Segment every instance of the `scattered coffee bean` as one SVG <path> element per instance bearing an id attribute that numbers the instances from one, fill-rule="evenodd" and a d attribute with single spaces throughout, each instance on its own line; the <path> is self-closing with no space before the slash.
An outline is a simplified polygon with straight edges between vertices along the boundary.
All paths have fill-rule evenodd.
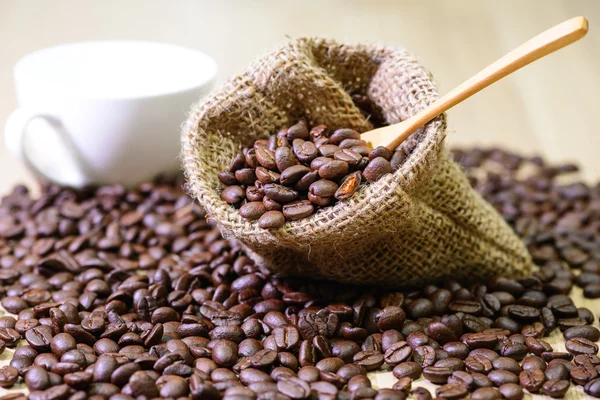
<path id="1" fill-rule="evenodd" d="M 0 204 L 0 226 L 2 299 L 17 312 L 17 316 L 0 318 L 0 340 L 8 347 L 16 347 L 22 338 L 28 343 L 16 350 L 9 365 L 0 369 L 0 386 L 12 387 L 22 375 L 33 395 L 80 398 L 98 396 L 120 398 L 186 397 L 211 399 L 260 396 L 277 390 L 292 398 L 306 398 L 315 393 L 328 397 L 405 398 L 420 375 L 444 385 L 438 396 L 452 398 L 472 392 L 472 398 L 520 398 L 522 392 L 516 383 L 530 392 L 560 396 L 572 380 L 591 395 L 599 395 L 597 331 L 592 311 L 576 307 L 568 295 L 573 284 L 592 289 L 600 268 L 592 255 L 596 246 L 588 233 L 595 214 L 584 211 L 598 196 L 594 189 L 580 185 L 562 186 L 552 181 L 560 170 L 541 164 L 535 179 L 519 180 L 510 169 L 503 178 L 472 174 L 472 182 L 525 241 L 540 270 L 522 280 L 496 276 L 487 282 L 464 286 L 452 280 L 414 290 L 389 292 L 275 276 L 253 264 L 240 244 L 223 238 L 205 219 L 205 213 L 180 190 L 181 183 L 152 182 L 131 190 L 116 185 L 80 192 L 45 185 L 40 199 L 32 199 L 24 188 L 17 188 Z M 326 132 L 297 126 L 272 140 L 262 142 L 238 156 L 220 180 L 234 189 L 228 189 L 230 203 L 247 211 L 247 218 L 274 219 L 269 227 L 280 227 L 285 221 L 283 207 L 298 201 L 315 209 L 357 190 L 370 159 L 389 158 L 384 149 L 365 151 L 359 137 L 345 137 L 330 143 Z M 468 173 L 485 160 L 511 165 L 528 162 L 499 151 L 458 154 Z M 392 389 L 373 389 L 365 375 L 380 368 L 385 363 L 393 368 L 394 375 L 403 380 Z M 319 178 L 320 169 L 335 160 L 348 164 L 348 174 L 328 181 Z M 558 326 L 563 332 L 568 352 L 557 352 L 543 339 Z M 8 236 L 4 230 L 8 219 L 23 229 Z M 417 398 L 430 399 L 430 393 L 415 388 Z M 568 267 L 582 269 L 577 278 Z M 328 157 L 319 161 L 320 147 Z"/>

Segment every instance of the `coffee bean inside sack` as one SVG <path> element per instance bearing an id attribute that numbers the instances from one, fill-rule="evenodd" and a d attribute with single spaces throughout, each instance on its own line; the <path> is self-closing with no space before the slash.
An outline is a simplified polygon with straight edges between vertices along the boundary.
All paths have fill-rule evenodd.
<path id="1" fill-rule="evenodd" d="M 20 185 L 0 201 L 0 302 L 6 314 L 0 317 L 0 350 L 5 361 L 0 368 L 0 393 L 28 390 L 28 397 L 14 392 L 1 397 L 7 399 L 143 399 L 147 398 L 236 399 L 402 399 L 463 398 L 521 399 L 527 393 L 562 397 L 576 385 L 587 394 L 600 398 L 598 304 L 594 298 L 589 309 L 576 306 L 571 295 L 575 285 L 588 297 L 595 298 L 600 274 L 598 186 L 560 182 L 577 168 L 571 165 L 552 166 L 537 158 L 527 158 L 496 149 L 453 152 L 475 187 L 503 216 L 525 242 L 540 268 L 523 279 L 498 276 L 486 281 L 466 283 L 449 280 L 416 288 L 393 291 L 299 278 L 282 278 L 254 264 L 237 241 L 227 240 L 206 220 L 205 212 L 182 191 L 182 181 L 148 183 L 129 190 L 115 185 L 82 192 L 46 185 L 37 198 Z M 374 386 L 367 375 L 386 370 L 390 379 L 386 387 Z M 334 189 L 324 182 L 312 192 L 326 199 Z M 424 379 L 434 385 L 433 391 L 423 387 Z"/>
<path id="2" fill-rule="evenodd" d="M 266 139 L 256 140 L 252 147 L 246 147 L 233 158 L 227 170 L 219 173 L 219 179 L 224 186 L 221 195 L 222 200 L 238 208 L 241 216 L 251 221 L 258 220 L 258 225 L 264 229 L 280 228 L 286 221 L 293 221 L 309 217 L 321 207 L 331 206 L 352 196 L 363 182 L 375 182 L 385 175 L 393 172 L 399 167 L 404 155 L 403 151 L 393 152 L 382 146 L 372 149 L 359 133 L 351 129 L 329 129 L 326 125 L 309 126 L 302 120 L 287 129 L 283 129 Z"/>

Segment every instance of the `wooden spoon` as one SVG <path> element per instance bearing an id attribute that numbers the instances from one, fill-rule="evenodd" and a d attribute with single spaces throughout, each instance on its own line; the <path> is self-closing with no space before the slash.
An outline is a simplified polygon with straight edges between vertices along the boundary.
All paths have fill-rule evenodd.
<path id="1" fill-rule="evenodd" d="M 439 99 L 427 108 L 419 112 L 415 115 L 399 123 L 370 131 L 363 134 L 361 138 L 371 143 L 372 147 L 385 146 L 392 151 L 415 131 L 444 112 L 495 82 L 525 66 L 584 37 L 588 30 L 588 21 L 582 16 L 573 18 L 553 27 L 531 39 L 484 69 Z"/>

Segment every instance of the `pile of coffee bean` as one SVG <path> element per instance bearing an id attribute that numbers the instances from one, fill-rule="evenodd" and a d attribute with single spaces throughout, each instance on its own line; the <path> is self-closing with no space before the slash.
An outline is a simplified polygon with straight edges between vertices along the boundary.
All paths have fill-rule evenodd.
<path id="1" fill-rule="evenodd" d="M 496 208 L 524 241 L 537 265 L 544 265 L 562 263 L 579 272 L 576 276 L 568 269 L 556 275 L 545 284 L 551 293 L 570 293 L 572 282 L 583 288 L 584 296 L 590 298 L 600 298 L 600 183 L 593 186 L 567 178 L 567 183 L 562 183 L 569 175 L 578 171 L 577 166 L 572 164 L 548 165 L 539 157 L 523 157 L 513 153 L 496 149 L 476 149 L 469 151 L 454 150 L 455 159 L 464 167 L 477 191 Z"/>
<path id="2" fill-rule="evenodd" d="M 300 220 L 313 214 L 318 208 L 332 205 L 353 195 L 363 181 L 376 181 L 384 175 L 397 170 L 407 155 L 401 150 L 393 152 L 383 146 L 371 149 L 358 132 L 350 129 L 338 129 L 332 132 L 324 124 L 309 128 L 303 120 L 286 129 L 282 130 L 266 139 L 256 140 L 252 147 L 247 147 L 234 157 L 227 171 L 220 172 L 218 177 L 225 186 L 221 193 L 222 200 L 239 208 L 240 215 L 249 220 L 258 220 L 258 225 L 264 229 L 280 228 L 286 221 Z"/>
<path id="3" fill-rule="evenodd" d="M 582 274 L 598 275 L 597 253 L 591 243 L 598 238 L 599 215 L 594 205 L 599 190 L 581 184 L 561 186 L 555 178 L 574 168 L 546 166 L 540 159 L 524 159 L 504 151 L 472 151 L 455 153 L 479 191 L 494 204 L 525 241 L 541 268 L 522 280 L 496 276 L 487 282 L 429 284 L 414 290 L 384 291 L 379 288 L 354 287 L 303 278 L 283 278 L 253 264 L 238 242 L 226 240 L 207 222 L 203 210 L 181 191 L 182 182 L 157 181 L 129 190 L 116 185 L 81 192 L 47 185 L 39 198 L 33 198 L 24 186 L 17 187 L 0 202 L 0 297 L 2 306 L 13 315 L 0 316 L 0 352 L 14 352 L 8 366 L 0 367 L 0 388 L 27 387 L 30 399 L 225 399 L 405 399 L 410 395 L 419 400 L 430 400 L 433 394 L 413 382 L 420 376 L 438 385 L 435 397 L 521 400 L 525 391 L 562 398 L 571 385 L 583 385 L 587 394 L 600 397 L 597 317 L 589 309 L 576 307 L 568 293 L 574 284 L 583 286 L 589 296 L 594 294 L 590 276 L 582 280 Z M 392 388 L 374 389 L 366 373 L 389 369 L 397 379 Z M 564 335 L 566 352 L 555 350 L 544 338 L 557 329 Z M 532 177 L 520 178 L 516 171 L 525 163 L 537 166 Z M 568 225 L 564 219 L 574 213 L 581 216 L 577 225 Z M 26 399 L 24 394 L 8 394 L 2 399 Z M 576 249 L 586 255 L 575 258 Z"/>

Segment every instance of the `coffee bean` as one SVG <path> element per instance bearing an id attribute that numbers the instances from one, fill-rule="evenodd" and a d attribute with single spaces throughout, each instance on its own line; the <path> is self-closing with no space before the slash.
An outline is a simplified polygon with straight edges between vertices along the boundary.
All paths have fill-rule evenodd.
<path id="1" fill-rule="evenodd" d="M 319 168 L 319 176 L 324 179 L 333 181 L 341 178 L 346 175 L 349 171 L 349 166 L 347 162 L 339 160 L 330 161 Z"/>
<path id="2" fill-rule="evenodd" d="M 511 400 L 521 400 L 524 396 L 522 388 L 518 385 L 514 383 L 506 383 L 499 386 L 498 390 L 504 399 Z"/>
<path id="3" fill-rule="evenodd" d="M 48 373 L 44 368 L 37 366 L 33 366 L 28 369 L 24 377 L 25 383 L 27 387 L 30 391 L 39 390 L 44 390 L 50 387 L 50 379 Z"/>
<path id="4" fill-rule="evenodd" d="M 593 326 L 589 325 L 584 325 L 582 326 L 577 326 L 571 327 L 564 331 L 563 335 L 565 339 L 582 338 L 589 340 L 593 342 L 600 340 L 600 330 Z"/>
<path id="5" fill-rule="evenodd" d="M 303 165 L 297 164 L 299 165 L 294 165 L 290 166 L 283 171 L 282 171 L 280 179 L 281 184 L 289 186 L 294 184 L 298 182 L 303 176 L 310 172 L 310 168 Z"/>
<path id="6" fill-rule="evenodd" d="M 571 368 L 570 373 L 571 379 L 576 383 L 580 385 L 584 385 L 590 381 L 598 377 L 598 372 L 592 364 L 585 363 L 581 365 Z"/>
<path id="7" fill-rule="evenodd" d="M 359 365 L 355 364 L 346 364 L 337 370 L 336 374 L 344 381 L 349 381 L 352 377 L 360 375 L 365 375 L 366 377 L 367 372 L 365 368 Z"/>
<path id="8" fill-rule="evenodd" d="M 61 357 L 64 354 L 71 350 L 76 349 L 77 344 L 74 338 L 70 334 L 66 333 L 60 333 L 51 338 L 50 346 L 51 350 L 57 357 Z"/>
<path id="9" fill-rule="evenodd" d="M 292 166 L 297 165 L 298 161 L 296 157 L 290 147 L 284 146 L 282 147 L 278 147 L 275 152 L 275 159 L 276 165 L 279 171 L 282 172 L 288 168 Z"/>
<path id="10" fill-rule="evenodd" d="M 586 394 L 587 394 L 594 397 L 599 397 L 600 395 L 600 378 L 597 378 L 587 383 L 584 388 Z"/>
<path id="11" fill-rule="evenodd" d="M 393 345 L 386 351 L 384 355 L 384 359 L 385 363 L 391 366 L 395 366 L 408 360 L 413 354 L 413 349 L 409 346 L 407 342 L 401 341 Z"/>
<path id="12" fill-rule="evenodd" d="M 31 329 L 30 329 L 25 332 L 25 339 L 28 343 L 31 346 L 38 351 L 42 351 L 50 348 L 52 337 L 52 331 L 51 327 L 47 326 L 37 326 Z M 1 332 L 0 331 L 0 336 L 3 336 Z"/>
<path id="13" fill-rule="evenodd" d="M 569 387 L 569 381 L 565 380 L 554 379 L 550 379 L 543 384 L 542 387 L 543 392 L 547 395 L 554 398 L 558 398 L 563 397 L 566 393 Z"/>
<path id="14" fill-rule="evenodd" d="M 283 213 L 279 211 L 266 211 L 259 219 L 259 226 L 263 229 L 276 229 L 284 225 L 285 221 L 285 217 Z"/>
<path id="15" fill-rule="evenodd" d="M 569 375 L 569 371 L 565 365 L 561 363 L 562 364 L 557 364 L 549 365 L 544 372 L 545 376 L 547 380 L 556 379 L 568 379 Z"/>
<path id="16" fill-rule="evenodd" d="M 321 144 L 318 148 L 320 156 L 332 158 L 336 152 L 340 151 L 341 150 L 339 146 L 338 146 L 334 144 L 329 143 L 325 144 Z"/>
<path id="17" fill-rule="evenodd" d="M 467 389 L 462 385 L 452 384 L 447 384 L 440 387 L 436 389 L 436 395 L 441 398 L 450 399 L 459 399 L 465 397 L 467 393 Z"/>
<path id="18" fill-rule="evenodd" d="M 489 380 L 496 386 L 500 386 L 506 383 L 518 383 L 518 376 L 513 373 L 509 371 L 503 370 L 493 370 L 487 374 Z"/>
<path id="19" fill-rule="evenodd" d="M 338 371 L 341 367 L 345 365 L 345 362 L 341 358 L 337 357 L 329 357 L 322 359 L 316 363 L 316 367 L 319 371 L 324 372 L 330 372 L 334 373 Z M 357 364 L 360 365 L 362 364 Z"/>
<path id="20" fill-rule="evenodd" d="M 436 353 L 434 349 L 430 346 L 420 346 L 414 349 L 413 360 L 419 364 L 423 368 L 434 365 L 436 360 Z"/>
<path id="21" fill-rule="evenodd" d="M 287 133 L 286 135 L 288 139 L 288 140 L 292 141 L 295 139 L 308 139 L 309 135 L 309 132 L 306 125 L 304 123 L 300 122 L 293 125 L 289 128 L 287 129 Z"/>
<path id="22" fill-rule="evenodd" d="M 576 338 L 569 339 L 565 342 L 565 346 L 568 351 L 572 354 L 598 354 L 598 345 L 591 341 L 587 339 L 580 337 L 574 337 Z"/>
<path id="23" fill-rule="evenodd" d="M 423 374 L 426 379 L 433 383 L 438 384 L 444 384 L 448 382 L 448 378 L 451 376 L 454 371 L 451 368 L 445 367 L 432 366 L 434 367 L 425 367 L 423 370 Z"/>
<path id="24" fill-rule="evenodd" d="M 310 201 L 304 200 L 299 201 L 290 203 L 283 206 L 283 214 L 287 220 L 294 221 L 305 218 L 311 215 L 314 211 L 314 207 Z"/>
<path id="25" fill-rule="evenodd" d="M 335 152 L 333 156 L 335 160 L 345 161 L 349 166 L 354 168 L 358 166 L 362 159 L 362 155 L 356 151 L 349 148 L 344 148 L 339 151 Z"/>
<path id="26" fill-rule="evenodd" d="M 256 158 L 259 164 L 265 168 L 273 170 L 277 168 L 275 160 L 275 153 L 269 149 L 263 148 L 256 148 Z"/>
<path id="27" fill-rule="evenodd" d="M 354 172 L 344 177 L 339 187 L 335 193 L 334 197 L 339 200 L 343 200 L 348 198 L 352 196 L 358 189 L 360 185 L 361 181 L 361 172 Z"/>
<path id="28" fill-rule="evenodd" d="M 275 201 L 285 203 L 293 201 L 298 197 L 298 193 L 294 190 L 284 186 L 276 184 L 265 184 L 264 187 L 264 191 L 266 196 Z"/>
<path id="29" fill-rule="evenodd" d="M 418 387 L 418 388 L 411 390 L 410 394 L 414 396 L 416 400 L 430 400 L 433 398 L 432 397 L 428 390 L 422 387 Z"/>
<path id="30" fill-rule="evenodd" d="M 383 365 L 384 361 L 384 356 L 380 352 L 373 350 L 367 351 L 362 351 L 355 354 L 353 358 L 354 363 L 363 367 L 368 371 L 376 370 Z"/>
<path id="31" fill-rule="evenodd" d="M 543 371 L 539 369 L 531 369 L 522 371 L 519 375 L 519 381 L 521 386 L 527 390 L 532 393 L 536 393 L 541 387 L 545 380 L 545 376 Z"/>
<path id="32" fill-rule="evenodd" d="M 239 212 L 242 217 L 249 220 L 256 220 L 260 218 L 264 214 L 268 211 L 262 201 L 252 201 L 254 202 L 249 202 L 245 204 L 240 208 Z"/>
<path id="33" fill-rule="evenodd" d="M 392 151 L 387 148 L 388 147 L 382 146 L 378 146 L 369 153 L 369 160 L 373 160 L 374 158 L 381 157 L 389 161 L 392 157 Z"/>
<path id="34" fill-rule="evenodd" d="M 502 396 L 498 390 L 498 389 L 490 387 L 483 387 L 476 390 L 471 394 L 471 398 L 477 400 L 491 400 L 502 399 Z"/>
<path id="35" fill-rule="evenodd" d="M 398 379 L 402 377 L 407 376 L 415 380 L 419 378 L 422 372 L 422 369 L 420 365 L 416 363 L 411 361 L 407 361 L 396 365 L 392 371 L 394 376 Z"/>
<path id="36" fill-rule="evenodd" d="M 361 137 L 359 133 L 351 129 L 337 129 L 329 138 L 330 142 L 334 144 L 338 145 L 343 141 L 347 139 L 353 139 L 360 140 Z"/>
<path id="37" fill-rule="evenodd" d="M 389 161 L 382 157 L 377 157 L 372 159 L 366 167 L 363 172 L 363 176 L 369 181 L 376 181 L 386 174 L 391 173 L 392 169 L 391 165 Z"/>
<path id="38" fill-rule="evenodd" d="M 311 389 L 309 385 L 304 381 L 300 379 L 296 378 L 287 378 L 277 382 L 277 390 L 290 398 L 295 399 L 305 399 L 309 397 L 311 393 Z"/>
<path id="39" fill-rule="evenodd" d="M 475 356 L 470 356 L 465 359 L 465 368 L 471 372 L 475 372 L 482 373 L 487 375 L 493 368 L 492 364 L 490 360 L 482 356 L 478 355 L 473 355 Z"/>
<path id="40" fill-rule="evenodd" d="M 235 204 L 241 202 L 245 197 L 245 190 L 240 186 L 235 185 L 231 185 L 226 187 L 221 193 L 221 199 L 229 204 Z"/>

